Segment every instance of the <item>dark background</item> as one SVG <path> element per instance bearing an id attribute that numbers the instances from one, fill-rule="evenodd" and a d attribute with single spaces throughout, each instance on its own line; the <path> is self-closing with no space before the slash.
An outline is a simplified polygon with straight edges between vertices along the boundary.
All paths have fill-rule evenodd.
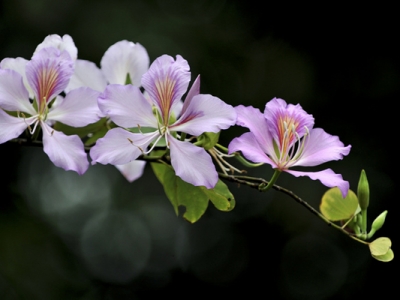
<path id="1" fill-rule="evenodd" d="M 337 232 L 291 199 L 275 191 L 262 194 L 245 186 L 229 185 L 236 199 L 236 207 L 231 213 L 222 213 L 211 205 L 201 220 L 192 226 L 176 215 L 148 165 L 143 177 L 130 185 L 113 166 L 94 165 L 82 176 L 54 167 L 40 148 L 26 148 L 8 143 L 0 146 L 2 176 L 0 203 L 0 299 L 145 299 L 158 296 L 180 298 L 209 297 L 216 292 L 226 297 L 243 295 L 282 299 L 352 299 L 378 292 L 383 297 L 396 288 L 387 282 L 397 262 L 381 263 L 370 257 L 368 248 Z M 366 170 L 371 189 L 370 222 L 386 208 L 389 212 L 385 226 L 375 236 L 390 236 L 396 253 L 394 194 L 397 159 L 399 82 L 400 76 L 398 37 L 398 22 L 393 8 L 380 5 L 351 9 L 347 7 L 264 7 L 253 1 L 178 1 L 84 1 L 17 0 L 0 2 L 0 58 L 20 56 L 29 59 L 37 45 L 49 34 L 70 34 L 79 50 L 77 57 L 99 63 L 103 54 L 113 43 L 124 39 L 142 44 L 148 51 L 151 61 L 163 54 L 182 55 L 190 63 L 193 79 L 200 73 L 202 77 L 201 92 L 212 94 L 232 105 L 244 104 L 264 109 L 265 103 L 276 96 L 294 104 L 299 104 L 316 118 L 316 126 L 352 145 L 351 154 L 342 161 L 327 163 L 312 169 L 319 170 L 329 167 L 349 181 L 355 192 L 361 168 Z M 284 173 L 277 181 L 317 208 L 325 187 L 307 178 L 296 179 Z M 225 145 L 244 130 L 234 127 L 221 134 L 221 142 Z M 272 173 L 268 166 L 253 170 L 248 174 L 269 179 Z"/>

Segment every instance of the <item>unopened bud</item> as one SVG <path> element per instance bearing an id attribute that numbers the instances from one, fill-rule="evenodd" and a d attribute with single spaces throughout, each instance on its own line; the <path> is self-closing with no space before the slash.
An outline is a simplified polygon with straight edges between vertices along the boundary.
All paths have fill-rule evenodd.
<path id="1" fill-rule="evenodd" d="M 364 170 L 362 170 L 359 181 L 358 185 L 357 194 L 360 207 L 362 210 L 366 210 L 368 208 L 369 202 L 369 186 L 366 174 Z"/>
<path id="2" fill-rule="evenodd" d="M 387 213 L 386 209 L 385 211 L 380 214 L 373 222 L 371 226 L 371 230 L 368 234 L 368 238 L 371 238 L 375 232 L 381 228 L 384 224 Z"/>

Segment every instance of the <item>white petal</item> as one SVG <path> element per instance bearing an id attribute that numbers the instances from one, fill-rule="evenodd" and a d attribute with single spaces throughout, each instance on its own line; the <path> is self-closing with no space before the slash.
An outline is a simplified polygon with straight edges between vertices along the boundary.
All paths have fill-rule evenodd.
<path id="1" fill-rule="evenodd" d="M 97 99 L 100 93 L 96 91 L 89 88 L 81 87 L 82 88 L 75 89 L 69 92 L 64 99 L 53 108 L 52 108 L 48 114 L 48 119 L 50 120 L 59 121 L 67 125 L 75 127 L 82 127 L 95 122 L 99 120 L 102 115 L 98 107 L 97 103 Z"/>
<path id="2" fill-rule="evenodd" d="M 6 70 L 0 69 L 0 107 L 6 110 L 11 111 L 18 111 L 28 113 L 32 115 L 36 114 L 35 110 L 29 100 L 29 96 L 28 92 L 25 87 L 23 81 L 22 76 L 16 72 L 12 70 Z"/>
<path id="3" fill-rule="evenodd" d="M 135 160 L 126 164 L 120 165 L 116 165 L 116 167 L 129 182 L 132 182 L 141 177 L 144 171 L 144 166 L 145 168 L 146 163 L 145 161 Z"/>
<path id="4" fill-rule="evenodd" d="M 104 76 L 101 70 L 92 62 L 84 60 L 77 59 L 75 63 L 75 67 L 74 72 L 65 91 L 68 92 L 72 90 L 81 87 L 88 87 L 100 92 L 103 92 L 107 84 L 106 78 Z"/>
<path id="5" fill-rule="evenodd" d="M 14 117 L 9 115 L 1 109 L 0 110 L 0 144 L 4 143 L 14 138 L 16 138 L 30 125 L 34 123 L 35 119 L 34 117 L 28 118 L 27 119 Z"/>
<path id="6" fill-rule="evenodd" d="M 218 174 L 210 156 L 204 149 L 205 148 L 198 147 L 188 142 L 179 141 L 171 136 L 168 136 L 168 141 L 170 146 L 171 158 L 171 163 L 177 176 L 178 176 L 183 180 L 195 186 L 204 186 L 209 189 L 214 188 L 218 180 Z"/>
<path id="7" fill-rule="evenodd" d="M 1 69 L 8 69 L 16 71 L 19 74 L 23 77 L 23 81 L 26 89 L 28 90 L 30 99 L 33 99 L 34 95 L 33 91 L 29 85 L 27 79 L 25 69 L 26 63 L 29 61 L 23 58 L 19 57 L 14 59 L 12 58 L 6 58 L 1 61 L 0 66 Z"/>
<path id="8" fill-rule="evenodd" d="M 76 135 L 68 136 L 63 133 L 54 130 L 46 124 L 42 122 L 41 124 L 43 131 L 43 147 L 44 151 L 49 157 L 52 162 L 57 166 L 66 170 L 72 170 L 76 172 L 81 175 L 87 171 L 89 165 L 87 155 L 84 150 L 84 145 L 80 138 Z"/>
<path id="9" fill-rule="evenodd" d="M 62 51 L 66 50 L 69 54 L 73 60 L 76 60 L 78 51 L 76 46 L 75 45 L 71 36 L 67 35 L 67 34 L 62 37 L 56 34 L 51 34 L 53 35 L 48 35 L 44 40 L 43 42 L 38 45 L 34 53 L 34 54 L 40 51 L 41 49 L 49 47 L 53 47 L 58 49 Z"/>

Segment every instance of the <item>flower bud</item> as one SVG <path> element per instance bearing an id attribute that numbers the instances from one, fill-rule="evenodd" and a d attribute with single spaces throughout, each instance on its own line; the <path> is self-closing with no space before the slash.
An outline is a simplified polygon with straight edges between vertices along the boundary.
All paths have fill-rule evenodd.
<path id="1" fill-rule="evenodd" d="M 359 181 L 358 185 L 357 194 L 360 207 L 362 210 L 366 210 L 368 208 L 369 202 L 369 186 L 366 174 L 364 170 L 362 170 Z"/>

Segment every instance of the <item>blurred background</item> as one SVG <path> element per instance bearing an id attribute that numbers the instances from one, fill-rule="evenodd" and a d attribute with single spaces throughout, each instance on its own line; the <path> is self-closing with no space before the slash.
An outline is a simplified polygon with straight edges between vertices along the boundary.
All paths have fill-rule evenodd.
<path id="1" fill-rule="evenodd" d="M 203 218 L 193 226 L 176 214 L 148 165 L 143 177 L 130 185 L 113 166 L 94 165 L 82 176 L 55 167 L 40 148 L 27 148 L 8 143 L 0 145 L 0 153 L 3 158 L 0 203 L 0 299 L 146 299 L 159 296 L 183 299 L 194 296 L 207 298 L 214 292 L 229 298 L 239 294 L 277 299 L 352 299 L 378 291 L 382 297 L 396 288 L 387 283 L 389 274 L 396 267 L 396 259 L 389 263 L 379 262 L 370 257 L 368 248 L 337 232 L 290 198 L 275 191 L 262 194 L 247 187 L 228 183 L 236 199 L 236 208 L 228 213 L 217 211 L 211 203 Z M 400 94 L 400 64 L 397 43 L 398 19 L 391 15 L 391 7 L 363 7 L 353 11 L 343 7 L 313 8 L 313 13 L 306 8 L 279 8 L 253 1 L 196 0 L 79 1 L 16 0 L 0 2 L 0 59 L 11 57 L 30 58 L 35 48 L 48 34 L 71 35 L 78 49 L 78 58 L 93 61 L 98 65 L 108 47 L 120 40 L 138 42 L 146 48 L 152 61 L 162 54 L 181 55 L 189 61 L 193 79 L 200 73 L 202 80 L 201 92 L 214 95 L 234 106 L 242 104 L 264 109 L 265 103 L 274 97 L 284 98 L 288 103 L 299 104 L 316 119 L 315 126 L 339 137 L 345 145 L 352 144 L 351 154 L 342 161 L 327 163 L 314 169 L 331 168 L 349 181 L 355 192 L 361 170 L 366 169 L 371 188 L 370 222 L 384 210 L 389 211 L 385 225 L 375 236 L 390 236 L 396 254 L 395 208 L 395 171 L 398 166 L 396 155 L 397 104 Z M 277 183 L 291 190 L 317 208 L 326 187 L 307 178 L 293 178 L 288 174 L 282 174 Z M 220 135 L 223 145 L 246 130 L 232 127 Z M 273 172 L 267 166 L 249 171 L 249 175 L 269 179 Z"/>

